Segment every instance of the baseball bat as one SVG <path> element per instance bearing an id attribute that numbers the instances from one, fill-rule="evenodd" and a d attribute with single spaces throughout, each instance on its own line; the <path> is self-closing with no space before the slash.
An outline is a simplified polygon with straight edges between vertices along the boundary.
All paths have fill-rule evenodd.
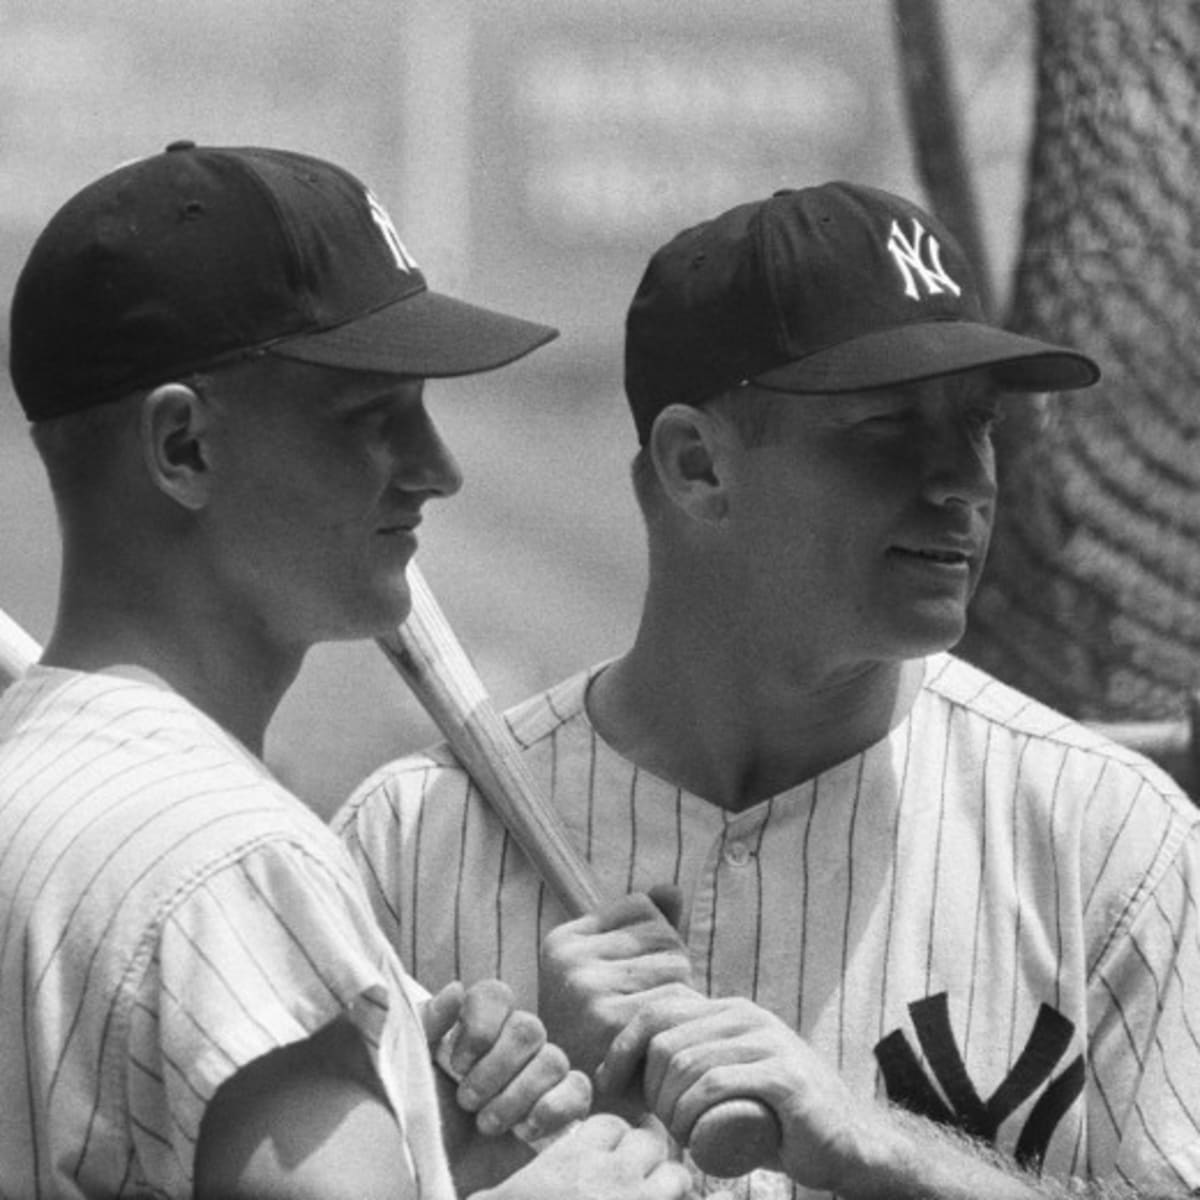
<path id="1" fill-rule="evenodd" d="M 409 617 L 396 631 L 377 640 L 383 652 L 404 679 L 513 837 L 573 918 L 598 908 L 603 898 L 589 867 L 573 846 L 561 817 L 540 792 L 508 727 L 495 708 L 477 672 L 414 561 L 406 573 L 413 603 Z M 759 1100 L 747 1097 L 721 1102 L 700 1117 L 689 1136 L 689 1149 L 698 1166 L 709 1175 L 738 1177 L 776 1157 L 781 1133 L 774 1112 Z"/>
<path id="2" fill-rule="evenodd" d="M 0 690 L 22 675 L 40 656 L 41 648 L 35 639 L 1 609 L 0 612 Z"/>

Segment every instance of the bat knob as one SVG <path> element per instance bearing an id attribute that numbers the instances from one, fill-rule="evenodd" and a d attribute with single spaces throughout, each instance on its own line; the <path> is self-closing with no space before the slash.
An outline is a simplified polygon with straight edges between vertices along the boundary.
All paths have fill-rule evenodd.
<path id="1" fill-rule="evenodd" d="M 689 1139 L 688 1149 L 696 1165 L 707 1174 L 722 1178 L 733 1178 L 744 1175 L 758 1167 L 777 1163 L 781 1139 L 781 1130 L 776 1116 L 768 1106 L 756 1099 L 744 1098 L 724 1101 L 701 1115 L 693 1126 Z"/>

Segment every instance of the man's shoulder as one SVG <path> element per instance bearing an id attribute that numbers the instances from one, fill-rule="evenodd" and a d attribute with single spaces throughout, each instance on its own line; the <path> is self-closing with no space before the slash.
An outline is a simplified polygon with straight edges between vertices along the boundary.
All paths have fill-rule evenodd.
<path id="1" fill-rule="evenodd" d="M 525 751 L 529 752 L 567 731 L 580 726 L 586 726 L 590 732 L 585 703 L 588 686 L 600 668 L 594 667 L 569 676 L 550 688 L 505 711 L 504 718 L 518 745 Z"/>
<path id="2" fill-rule="evenodd" d="M 1200 809 L 1166 771 L 1140 753 L 1030 697 L 952 655 L 939 655 L 928 662 L 924 687 L 932 722 L 942 723 L 938 743 L 966 767 L 980 796 L 1015 830 L 1029 834 L 1029 844 L 1048 847 L 1054 855 L 1072 857 L 1087 865 L 1095 904 L 1109 904 L 1109 926 L 1134 911 L 1130 897 L 1143 901 L 1174 871 L 1200 868 Z"/>
<path id="3" fill-rule="evenodd" d="M 76 953 L 99 963 L 112 992 L 126 968 L 156 944 L 166 926 L 216 896 L 222 912 L 240 912 L 243 902 L 253 909 L 277 893 L 291 895 L 359 887 L 351 862 L 323 823 L 248 752 L 179 696 L 136 682 L 71 672 L 39 671 L 20 681 L 0 708 L 6 734 L 0 741 L 0 885 L 9 905 L 9 939 L 0 941 L 0 955 L 8 953 L 19 930 L 37 930 L 56 951 L 56 970 Z"/>
<path id="4" fill-rule="evenodd" d="M 212 858 L 227 860 L 242 848 L 276 839 L 304 841 L 324 829 L 319 820 L 248 751 L 180 696 L 148 684 L 112 676 L 36 668 L 6 691 L 0 705 L 0 796 L 4 796 L 3 824 L 10 847 L 26 841 L 43 866 L 54 856 L 62 871 L 81 869 L 98 856 L 100 846 L 109 847 L 101 865 L 118 879 L 129 870 L 187 871 Z"/>
<path id="5" fill-rule="evenodd" d="M 1137 768 L 1148 766 L 1156 770 L 1147 758 L 1132 748 L 1118 743 L 1101 730 L 1065 714 L 951 654 L 933 656 L 928 662 L 923 688 L 925 692 L 987 724 L 1004 727 L 1015 734 L 1034 739 L 1042 739 L 1109 757 Z"/>
<path id="6" fill-rule="evenodd" d="M 949 653 L 929 659 L 922 691 L 937 706 L 959 717 L 956 727 L 966 736 L 1008 747 L 1029 764 L 1039 761 L 1069 764 L 1073 770 L 1096 777 L 1098 792 L 1134 793 L 1160 798 L 1187 823 L 1200 823 L 1200 812 L 1166 770 L 1135 749 L 1117 741 L 1103 731 L 1064 714 Z"/>
<path id="7" fill-rule="evenodd" d="M 333 827 L 340 831 L 363 810 L 384 806 L 394 811 L 403 806 L 465 799 L 471 790 L 470 775 L 448 744 L 444 742 L 400 757 L 376 769 L 354 791 L 333 819 Z M 505 710 L 502 717 L 527 766 L 535 769 L 545 757 L 554 754 L 556 742 L 577 732 L 590 737 L 584 703 L 587 687 L 598 667 L 577 673 Z"/>
<path id="8" fill-rule="evenodd" d="M 187 753 L 205 749 L 239 763 L 262 765 L 212 719 L 167 685 L 125 675 L 35 665 L 0 696 L 0 748 L 7 752 L 17 744 L 26 755 L 61 755 L 86 746 L 100 753 L 119 749 L 133 755 L 154 755 L 172 752 Z"/>

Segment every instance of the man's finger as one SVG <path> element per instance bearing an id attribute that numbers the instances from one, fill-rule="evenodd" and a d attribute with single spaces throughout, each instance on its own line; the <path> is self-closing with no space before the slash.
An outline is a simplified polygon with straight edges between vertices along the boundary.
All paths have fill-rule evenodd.
<path id="1" fill-rule="evenodd" d="M 458 1019 L 461 1010 L 464 991 L 463 985 L 456 981 L 449 984 L 426 1002 L 421 1013 L 426 1038 L 430 1045 L 440 1045 Z"/>

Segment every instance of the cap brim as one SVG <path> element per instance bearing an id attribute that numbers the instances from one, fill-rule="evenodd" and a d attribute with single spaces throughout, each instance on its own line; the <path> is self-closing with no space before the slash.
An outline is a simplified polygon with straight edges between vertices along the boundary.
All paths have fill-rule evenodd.
<path id="1" fill-rule="evenodd" d="M 783 391 L 832 393 L 865 390 L 925 380 L 975 369 L 989 369 L 1000 387 L 1013 391 L 1060 391 L 1089 387 L 1100 379 L 1099 365 L 1082 353 L 980 323 L 956 321 L 933 321 L 900 326 L 867 334 L 754 376 L 754 382 Z"/>
<path id="2" fill-rule="evenodd" d="M 517 360 L 559 336 L 555 328 L 511 316 L 426 290 L 335 328 L 280 340 L 269 347 L 271 354 L 310 363 L 353 370 L 386 372 L 419 377 L 452 377 L 492 370 Z"/>

